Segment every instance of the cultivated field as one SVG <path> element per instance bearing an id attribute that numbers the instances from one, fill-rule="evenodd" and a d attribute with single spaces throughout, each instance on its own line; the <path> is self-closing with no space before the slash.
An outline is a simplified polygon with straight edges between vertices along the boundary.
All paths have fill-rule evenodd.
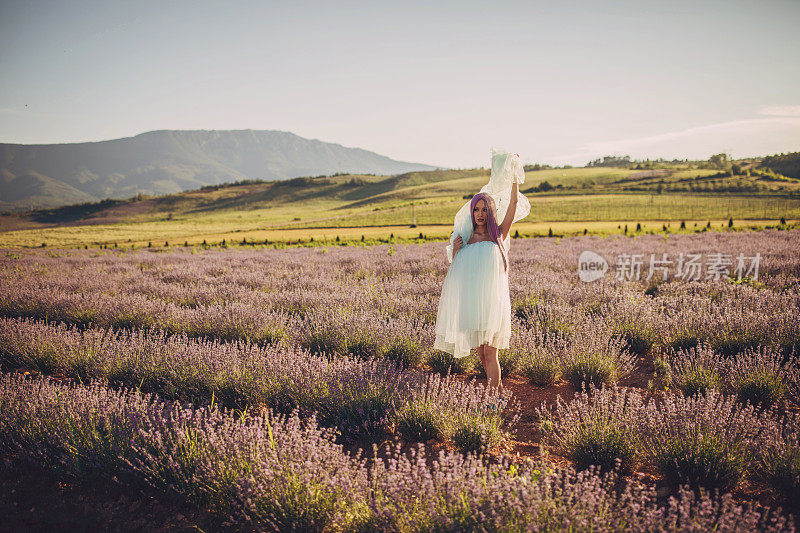
<path id="1" fill-rule="evenodd" d="M 754 232 L 712 231 L 685 234 L 513 239 L 511 253 L 512 339 L 500 356 L 506 388 L 499 396 L 488 390 L 476 355 L 457 360 L 431 349 L 439 294 L 448 267 L 443 242 L 368 246 L 205 249 L 201 247 L 3 250 L 0 266 L 0 446 L 4 455 L 31 461 L 79 479 L 96 476 L 146 484 L 171 503 L 196 507 L 217 528 L 330 531 L 726 530 L 794 530 L 800 486 L 800 229 Z M 591 283 L 578 278 L 578 257 L 586 249 L 600 254 L 609 264 L 607 273 Z"/>
<path id="2" fill-rule="evenodd" d="M 0 216 L 0 247 L 131 247 L 172 245 L 252 243 L 279 245 L 327 241 L 383 240 L 396 239 L 403 243 L 415 238 L 440 239 L 449 236 L 455 211 L 490 178 L 486 169 L 416 172 L 395 176 L 343 175 L 214 186 L 161 197 L 110 201 L 106 203 L 72 206 L 32 213 Z M 514 228 L 525 236 L 582 234 L 622 234 L 626 224 L 631 232 L 640 223 L 641 233 L 677 231 L 683 221 L 687 231 L 725 227 L 732 218 L 736 228 L 777 226 L 782 219 L 790 226 L 800 221 L 800 180 L 777 175 L 720 176 L 720 171 L 676 165 L 672 168 L 646 171 L 604 167 L 535 170 L 526 172 L 526 182 L 519 189 L 531 200 L 531 214 Z"/>

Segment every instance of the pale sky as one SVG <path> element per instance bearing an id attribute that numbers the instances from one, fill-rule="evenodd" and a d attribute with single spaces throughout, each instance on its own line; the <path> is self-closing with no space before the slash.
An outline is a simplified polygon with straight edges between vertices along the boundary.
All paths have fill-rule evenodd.
<path id="1" fill-rule="evenodd" d="M 724 150 L 736 158 L 800 150 L 800 0 L 675 0 L 415 2 L 411 1 L 319 2 L 38 1 L 0 2 L 0 142 L 29 144 L 94 141 L 131 136 L 155 129 L 269 129 L 373 151 L 397 159 L 450 167 L 488 167 L 492 145 L 519 152 L 525 162 L 582 164 L 601 155 L 629 155 L 635 158 L 704 158 Z"/>

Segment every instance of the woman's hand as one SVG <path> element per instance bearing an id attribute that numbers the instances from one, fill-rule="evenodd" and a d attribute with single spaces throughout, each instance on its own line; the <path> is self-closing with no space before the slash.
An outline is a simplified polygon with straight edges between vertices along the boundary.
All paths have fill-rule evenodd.
<path id="1" fill-rule="evenodd" d="M 461 247 L 463 242 L 463 240 L 461 236 L 460 235 L 455 239 L 453 247 L 453 255 L 455 255 Z"/>

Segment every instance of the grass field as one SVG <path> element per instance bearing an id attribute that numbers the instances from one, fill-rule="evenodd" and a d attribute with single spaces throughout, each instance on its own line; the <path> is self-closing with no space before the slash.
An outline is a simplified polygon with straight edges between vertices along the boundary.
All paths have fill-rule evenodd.
<path id="1" fill-rule="evenodd" d="M 216 186 L 169 196 L 122 201 L 108 207 L 74 206 L 20 215 L 0 215 L 0 247 L 74 247 L 112 245 L 153 246 L 228 242 L 235 241 L 288 242 L 330 240 L 377 239 L 423 237 L 434 239 L 448 237 L 453 218 L 460 206 L 489 179 L 485 169 L 418 172 L 395 176 L 350 175 Z M 766 186 L 762 180 L 739 175 L 721 180 L 714 171 L 679 169 L 645 172 L 613 168 L 578 168 L 529 171 L 521 189 L 531 203 L 531 214 L 513 227 L 523 235 L 566 234 L 588 233 L 597 234 L 621 233 L 626 223 L 632 229 L 641 222 L 643 232 L 660 231 L 663 224 L 669 224 L 669 231 L 676 231 L 681 221 L 686 221 L 688 232 L 712 222 L 712 230 L 733 218 L 737 227 L 764 227 L 777 224 L 782 217 L 790 224 L 800 218 L 800 198 L 795 193 L 797 179 Z M 749 179 L 748 192 L 726 193 L 723 188 Z M 680 187 L 691 187 L 693 192 L 683 191 Z M 659 183 L 663 190 L 659 194 L 655 188 Z"/>
<path id="2" fill-rule="evenodd" d="M 447 240 L 452 232 L 452 225 L 438 224 L 422 224 L 415 227 L 404 226 L 384 226 L 303 228 L 259 230 L 235 230 L 224 232 L 198 232 L 194 234 L 179 231 L 179 227 L 164 226 L 150 231 L 151 225 L 143 224 L 134 228 L 112 226 L 97 233 L 98 227 L 84 226 L 13 232 L 0 235 L 0 248 L 37 248 L 45 241 L 46 246 L 58 248 L 112 246 L 141 248 L 149 244 L 159 249 L 165 246 L 200 245 L 205 241 L 209 245 L 219 245 L 224 241 L 227 246 L 243 245 L 264 245 L 266 240 L 270 247 L 290 245 L 317 246 L 336 244 L 337 236 L 342 243 L 359 243 L 363 236 L 365 244 L 413 242 Z M 663 232 L 663 226 L 668 224 L 668 233 L 695 233 L 705 231 L 728 231 L 728 219 L 686 219 L 686 229 L 680 229 L 680 222 L 664 220 L 643 220 L 639 222 L 642 226 L 641 232 L 635 230 L 637 223 L 625 220 L 541 222 L 518 222 L 512 229 L 519 232 L 520 237 L 548 236 L 551 229 L 554 236 L 568 236 L 586 234 L 603 236 L 624 234 L 626 225 L 630 236 Z M 781 225 L 774 219 L 735 220 L 733 230 L 757 230 L 767 228 L 791 229 L 800 225 L 800 219 L 788 219 L 786 225 Z M 710 221 L 711 227 L 705 228 Z"/>

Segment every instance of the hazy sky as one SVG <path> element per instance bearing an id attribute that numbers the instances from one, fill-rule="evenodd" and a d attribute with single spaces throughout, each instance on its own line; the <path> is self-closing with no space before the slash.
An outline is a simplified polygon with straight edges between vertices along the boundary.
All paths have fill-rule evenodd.
<path id="1" fill-rule="evenodd" d="M 800 0 L 675 0 L 415 2 L 408 1 L 330 2 L 74 1 L 1 1 L 0 8 L 0 142 L 29 144 L 92 141 L 131 136 L 154 129 L 266 129 L 290 131 L 304 137 L 367 149 L 398 159 L 451 167 L 489 166 L 489 148 L 497 145 L 519 152 L 524 161 L 580 164 L 602 155 L 705 158 L 722 150 L 738 157 L 800 150 Z"/>

